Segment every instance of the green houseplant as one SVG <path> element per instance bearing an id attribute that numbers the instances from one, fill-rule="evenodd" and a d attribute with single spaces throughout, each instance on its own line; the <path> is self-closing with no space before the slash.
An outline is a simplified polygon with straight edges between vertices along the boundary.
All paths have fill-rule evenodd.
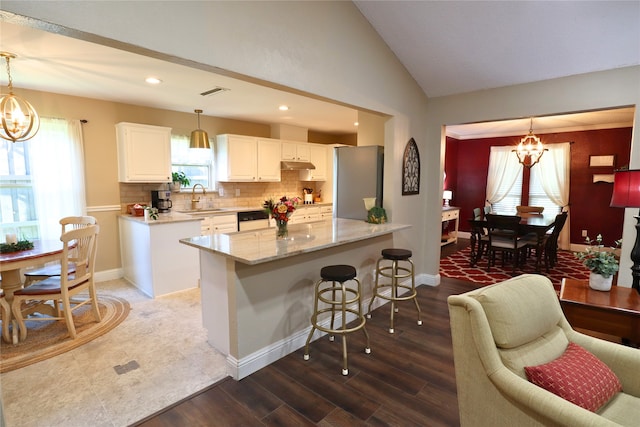
<path id="1" fill-rule="evenodd" d="M 172 172 L 172 179 L 174 186 L 174 190 L 176 186 L 178 190 L 181 187 L 187 187 L 190 185 L 190 181 L 188 177 L 186 176 L 184 172 L 180 171 L 176 172 Z"/>
<path id="2" fill-rule="evenodd" d="M 588 245 L 585 250 L 574 254 L 591 272 L 589 285 L 594 289 L 601 290 L 610 290 L 613 275 L 619 270 L 619 262 L 613 250 L 605 249 L 602 243 L 602 236 L 598 234 L 595 241 L 596 245 L 594 246 L 592 241 L 587 236 L 586 241 Z M 616 240 L 616 246 L 609 249 L 617 249 L 621 244 L 621 240 Z M 593 276 L 601 276 L 602 279 Z"/>

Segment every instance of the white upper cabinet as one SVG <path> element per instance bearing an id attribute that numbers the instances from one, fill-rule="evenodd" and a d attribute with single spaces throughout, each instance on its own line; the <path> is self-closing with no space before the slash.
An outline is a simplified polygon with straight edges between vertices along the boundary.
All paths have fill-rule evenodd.
<path id="1" fill-rule="evenodd" d="M 120 182 L 127 182 L 150 183 L 160 182 L 164 183 L 171 182 L 171 128 L 122 122 L 116 125 L 116 130 L 118 165 L 118 177 Z"/>
<path id="2" fill-rule="evenodd" d="M 308 146 L 310 155 L 309 161 L 315 166 L 315 169 L 305 170 L 300 171 L 300 180 L 305 181 L 323 181 L 327 180 L 328 170 L 330 147 L 319 144 L 305 144 Z"/>
<path id="3" fill-rule="evenodd" d="M 282 148 L 282 160 L 299 161 L 303 161 L 307 162 L 310 161 L 310 151 L 308 143 L 300 143 L 283 141 L 281 142 Z"/>
<path id="4" fill-rule="evenodd" d="M 258 159 L 257 164 L 257 171 L 258 181 L 266 181 L 277 182 L 281 180 L 281 144 L 279 140 L 261 138 L 257 138 L 257 155 Z"/>
<path id="5" fill-rule="evenodd" d="M 229 182 L 265 182 L 280 181 L 280 141 L 266 138 L 259 138 L 247 136 L 225 134 L 217 136 L 216 158 L 217 174 L 218 181 Z"/>

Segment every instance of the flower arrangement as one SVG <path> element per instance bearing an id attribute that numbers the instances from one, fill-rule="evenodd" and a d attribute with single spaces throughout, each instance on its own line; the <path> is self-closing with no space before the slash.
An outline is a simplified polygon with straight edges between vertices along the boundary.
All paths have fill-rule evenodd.
<path id="1" fill-rule="evenodd" d="M 301 199 L 298 197 L 289 198 L 283 195 L 276 203 L 271 199 L 265 201 L 263 205 L 266 212 L 275 220 L 277 229 L 276 238 L 285 239 L 288 234 L 287 225 L 289 218 L 295 210 Z"/>
<path id="2" fill-rule="evenodd" d="M 610 277 L 619 270 L 619 263 L 614 253 L 609 250 L 605 250 L 602 244 L 602 235 L 598 234 L 595 241 L 596 244 L 594 249 L 593 241 L 588 237 L 586 239 L 587 247 L 585 251 L 573 253 L 591 272 L 599 274 L 606 278 Z M 617 249 L 622 244 L 622 239 L 615 241 L 616 246 L 610 249 Z"/>

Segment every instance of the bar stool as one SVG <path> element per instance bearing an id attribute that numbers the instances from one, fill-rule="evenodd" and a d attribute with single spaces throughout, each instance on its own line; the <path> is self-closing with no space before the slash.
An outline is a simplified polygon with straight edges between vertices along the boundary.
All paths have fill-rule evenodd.
<path id="1" fill-rule="evenodd" d="M 417 299 L 417 292 L 415 286 L 414 264 L 411 260 L 412 253 L 410 250 L 393 248 L 382 249 L 382 256 L 377 262 L 375 283 L 371 300 L 368 307 L 367 318 L 371 319 L 371 308 L 376 296 L 391 301 L 391 308 L 389 333 L 394 333 L 394 313 L 398 312 L 396 305 L 397 301 L 413 300 L 417 310 L 418 316 L 417 324 L 422 326 L 421 311 Z M 402 279 L 411 277 L 411 286 L 398 283 L 398 279 Z M 380 284 L 380 276 L 390 279 L 390 283 Z M 399 288 L 408 290 L 408 294 L 400 296 L 398 292 Z M 388 287 L 390 288 L 390 295 L 385 295 L 380 291 Z M 391 264 L 383 265 L 386 261 L 391 261 Z M 405 263 L 399 265 L 400 262 Z"/>
<path id="2" fill-rule="evenodd" d="M 361 293 L 361 283 L 356 277 L 356 269 L 349 265 L 332 265 L 323 267 L 320 272 L 321 278 L 315 285 L 314 310 L 311 317 L 312 328 L 306 342 L 304 354 L 304 360 L 309 360 L 309 344 L 315 329 L 328 333 L 330 341 L 334 341 L 334 334 L 342 334 L 343 360 L 342 375 L 348 375 L 347 352 L 346 334 L 362 329 L 366 338 L 366 344 L 365 353 L 370 354 L 369 337 L 365 327 L 366 320 L 362 312 Z M 331 312 L 330 327 L 319 325 L 318 318 L 321 314 Z M 347 328 L 347 312 L 356 315 L 357 325 Z M 340 325 L 336 328 L 334 324 L 337 311 L 341 316 Z M 357 283 L 357 288 L 347 287 L 345 282 L 353 281 Z M 325 303 L 326 307 L 319 309 L 319 302 Z M 357 308 L 352 308 L 348 306 L 357 302 Z"/>

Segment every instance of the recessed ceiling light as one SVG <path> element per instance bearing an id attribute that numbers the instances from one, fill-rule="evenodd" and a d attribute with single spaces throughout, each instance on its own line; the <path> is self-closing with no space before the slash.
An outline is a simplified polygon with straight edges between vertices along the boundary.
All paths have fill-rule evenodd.
<path id="1" fill-rule="evenodd" d="M 156 85 L 162 83 L 162 80 L 159 79 L 155 77 L 149 77 L 145 79 L 146 82 L 150 84 Z"/>
<path id="2" fill-rule="evenodd" d="M 354 126 L 359 126 L 359 122 L 355 121 L 357 122 L 354 122 Z"/>
<path id="3" fill-rule="evenodd" d="M 278 107 L 280 111 L 285 111 L 289 110 L 289 107 L 286 105 L 281 105 Z"/>

